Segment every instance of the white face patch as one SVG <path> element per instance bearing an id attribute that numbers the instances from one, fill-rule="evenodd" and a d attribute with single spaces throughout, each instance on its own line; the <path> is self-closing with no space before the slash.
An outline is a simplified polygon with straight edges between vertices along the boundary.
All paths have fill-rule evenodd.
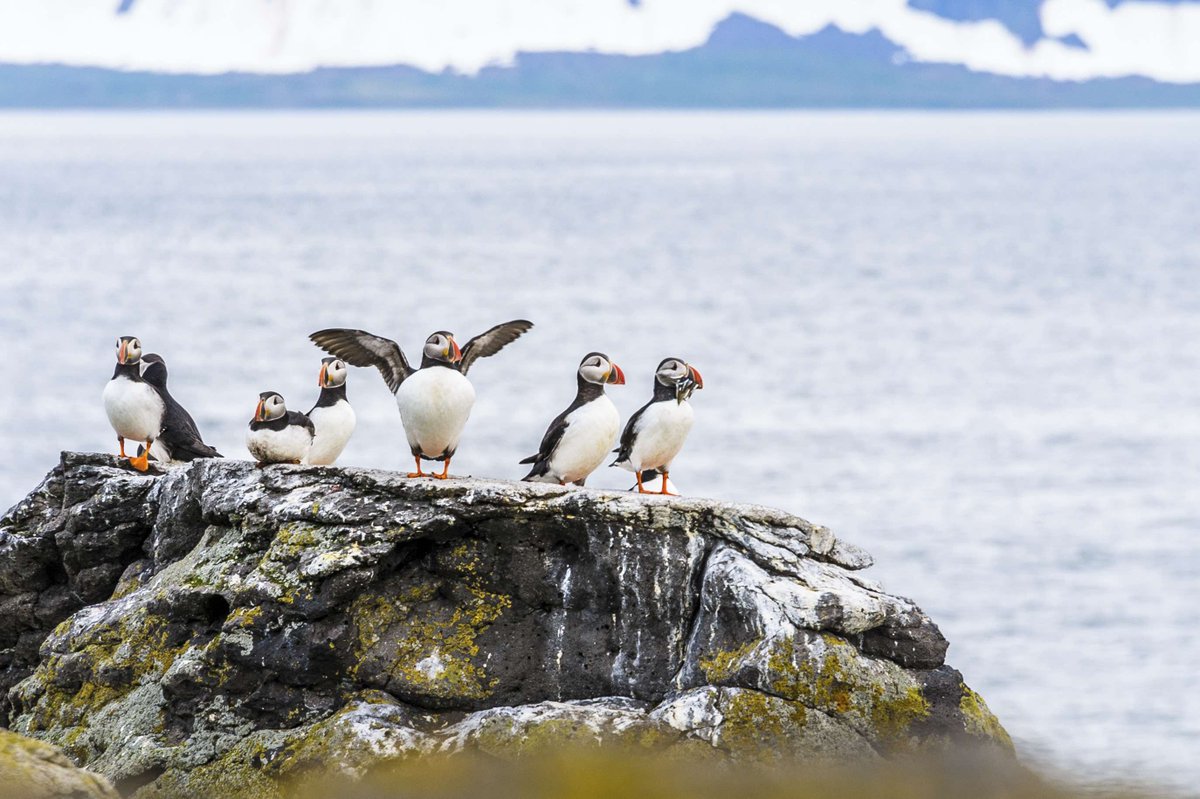
<path id="1" fill-rule="evenodd" d="M 603 384 L 607 380 L 612 368 L 611 363 L 605 358 L 601 356 L 591 356 L 584 361 L 579 368 L 578 372 L 584 379 L 592 383 Z"/>
<path id="2" fill-rule="evenodd" d="M 657 372 L 656 375 L 660 382 L 666 385 L 671 385 L 689 375 L 689 371 L 685 363 L 674 359 L 664 364 Z"/>
<path id="3" fill-rule="evenodd" d="M 282 417 L 286 415 L 287 411 L 284 399 L 281 395 L 275 394 L 266 399 L 263 406 L 263 413 L 264 421 L 271 421 Z"/>
<path id="4" fill-rule="evenodd" d="M 431 358 L 438 359 L 445 358 L 445 351 L 448 345 L 445 339 L 441 334 L 430 336 L 424 348 L 425 355 Z"/>

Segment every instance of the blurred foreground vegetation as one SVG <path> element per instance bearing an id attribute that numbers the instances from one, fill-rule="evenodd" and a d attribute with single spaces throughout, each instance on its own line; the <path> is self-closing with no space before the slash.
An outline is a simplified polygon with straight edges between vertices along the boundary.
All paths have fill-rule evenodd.
<path id="1" fill-rule="evenodd" d="M 575 751 L 510 761 L 471 756 L 412 760 L 378 770 L 358 780 L 315 778 L 297 784 L 285 799 L 609 799 L 617 796 L 644 799 L 939 799 L 1148 799 L 1169 795 L 1141 788 L 1071 784 L 1047 779 L 1009 759 L 985 754 L 912 759 L 896 762 L 832 766 L 796 765 L 792 766 L 741 764 L 715 759 L 674 759 Z"/>

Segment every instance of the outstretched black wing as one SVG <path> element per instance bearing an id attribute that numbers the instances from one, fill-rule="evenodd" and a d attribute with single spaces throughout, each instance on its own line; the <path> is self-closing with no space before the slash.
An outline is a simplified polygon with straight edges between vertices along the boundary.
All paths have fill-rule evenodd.
<path id="1" fill-rule="evenodd" d="M 361 367 L 374 366 L 379 370 L 390 390 L 395 393 L 403 381 L 414 371 L 396 342 L 356 329 L 325 329 L 312 334 L 308 337 L 321 349 L 353 365 Z"/>
<path id="2" fill-rule="evenodd" d="M 466 374 L 474 361 L 480 358 L 493 355 L 531 329 L 533 324 L 526 320 L 514 320 L 496 326 L 468 341 L 462 349 L 462 357 L 459 367 L 462 373 Z"/>

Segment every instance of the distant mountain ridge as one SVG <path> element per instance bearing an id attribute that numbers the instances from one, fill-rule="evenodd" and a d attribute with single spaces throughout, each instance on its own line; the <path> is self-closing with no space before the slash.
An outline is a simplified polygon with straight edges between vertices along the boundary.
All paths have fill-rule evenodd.
<path id="1" fill-rule="evenodd" d="M 119 107 L 136 108 L 235 107 L 297 108 L 302 107 L 484 107 L 747 108 L 836 107 L 1011 108 L 1200 107 L 1200 84 L 1161 83 L 1142 77 L 1107 78 L 1076 82 L 989 74 L 957 65 L 917 61 L 877 30 L 852 34 L 831 26 L 800 38 L 746 14 L 734 13 L 719 23 L 700 47 L 639 56 L 586 52 L 519 52 L 511 64 L 485 67 L 472 75 L 450 71 L 430 72 L 412 66 L 326 67 L 300 73 L 266 74 L 235 72 L 212 75 L 175 74 L 47 64 L 0 65 L 0 107 Z M 1018 6 L 1034 7 L 1037 3 L 1002 3 L 978 0 L 977 11 L 1004 5 L 1010 17 Z M 914 3 L 949 5 L 948 0 L 909 0 Z"/>

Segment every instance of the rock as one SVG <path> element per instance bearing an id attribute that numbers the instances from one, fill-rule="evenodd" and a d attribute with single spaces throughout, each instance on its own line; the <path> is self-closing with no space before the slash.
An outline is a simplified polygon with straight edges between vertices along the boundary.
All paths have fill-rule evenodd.
<path id="1" fill-rule="evenodd" d="M 347 468 L 254 465 L 232 460 L 203 460 L 159 475 L 134 473 L 109 456 L 64 453 L 60 466 L 0 523 L 0 651 L 6 717 L 13 730 L 54 744 L 139 797 L 176 794 L 273 795 L 284 780 L 319 766 L 356 774 L 390 759 L 466 748 L 518 755 L 552 744 L 622 743 L 661 751 L 719 750 L 735 758 L 807 758 L 879 755 L 933 742 L 956 741 L 1011 747 L 999 723 L 944 659 L 947 643 L 934 623 L 912 601 L 891 595 L 859 573 L 871 556 L 822 528 L 780 511 L 753 506 L 476 479 L 411 480 L 395 473 Z"/>
<path id="2" fill-rule="evenodd" d="M 18 796 L 24 799 L 58 799 L 65 796 L 74 799 L 117 799 L 118 795 L 108 781 L 98 775 L 76 767 L 59 749 L 45 742 L 29 739 L 5 730 L 0 730 L 0 787 L 0 794 Z"/>

